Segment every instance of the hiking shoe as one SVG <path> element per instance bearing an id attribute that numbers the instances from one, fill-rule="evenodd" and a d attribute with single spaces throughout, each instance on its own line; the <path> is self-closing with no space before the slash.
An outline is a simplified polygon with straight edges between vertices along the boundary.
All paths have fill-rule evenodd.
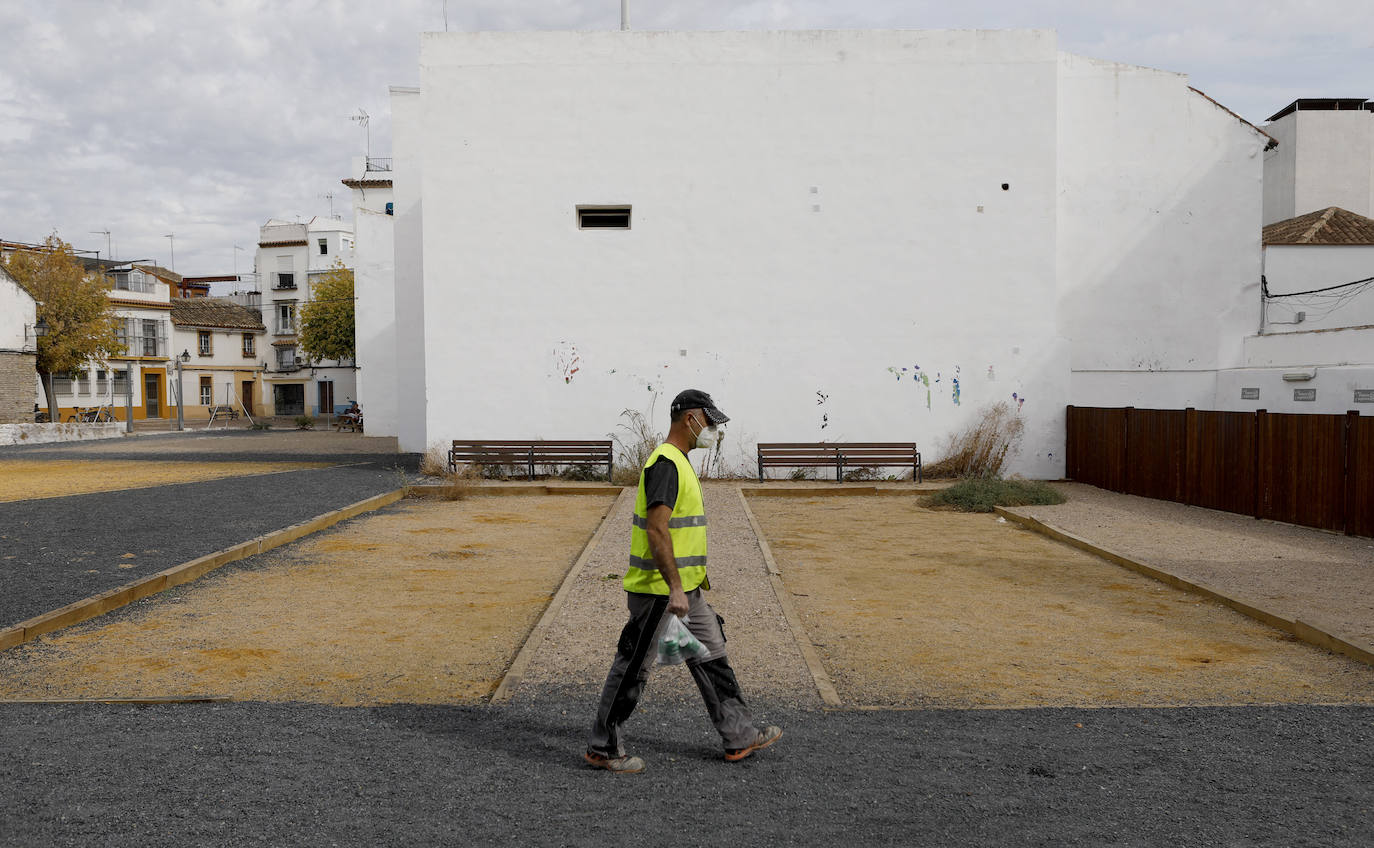
<path id="1" fill-rule="evenodd" d="M 642 772 L 645 768 L 644 760 L 635 756 L 608 757 L 594 752 L 589 751 L 584 753 L 584 759 L 591 766 L 619 774 L 629 774 Z"/>
<path id="2" fill-rule="evenodd" d="M 748 746 L 738 749 L 727 749 L 725 753 L 725 761 L 730 762 L 737 762 L 749 756 L 753 753 L 769 746 L 782 736 L 783 731 L 778 726 L 768 726 L 760 731 L 755 741 Z"/>

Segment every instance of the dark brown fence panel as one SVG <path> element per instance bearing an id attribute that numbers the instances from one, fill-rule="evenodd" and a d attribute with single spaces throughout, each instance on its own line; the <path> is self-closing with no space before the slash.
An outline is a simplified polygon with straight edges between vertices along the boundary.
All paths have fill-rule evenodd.
<path id="1" fill-rule="evenodd" d="M 1374 537 L 1374 417 L 1352 414 L 1347 417 L 1351 442 L 1348 452 L 1347 478 L 1348 482 L 1347 524 L 1346 532 L 1355 535 Z"/>
<path id="2" fill-rule="evenodd" d="M 1088 407 L 1069 407 L 1067 411 L 1066 449 L 1066 475 L 1071 479 L 1113 491 L 1123 491 L 1125 486 L 1125 432 L 1126 410 Z"/>
<path id="3" fill-rule="evenodd" d="M 1251 515 L 1255 515 L 1256 473 L 1256 417 L 1253 412 L 1193 411 L 1188 437 L 1187 502 L 1202 507 Z"/>
<path id="4" fill-rule="evenodd" d="M 1326 415 L 1270 414 L 1257 414 L 1259 429 L 1259 476 L 1257 517 L 1334 530 L 1345 530 L 1345 416 Z"/>
<path id="5" fill-rule="evenodd" d="M 1125 489 L 1127 493 L 1158 499 L 1181 501 L 1185 499 L 1186 411 L 1179 410 L 1128 409 L 1126 431 Z"/>

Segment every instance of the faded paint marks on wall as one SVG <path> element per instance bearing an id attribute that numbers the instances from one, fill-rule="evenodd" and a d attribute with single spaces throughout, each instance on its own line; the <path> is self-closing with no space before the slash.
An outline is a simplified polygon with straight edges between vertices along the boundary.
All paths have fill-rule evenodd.
<path id="1" fill-rule="evenodd" d="M 565 384 L 571 383 L 576 374 L 581 370 L 581 358 L 575 344 L 565 341 L 560 341 L 553 351 L 556 374 L 562 378 Z"/>

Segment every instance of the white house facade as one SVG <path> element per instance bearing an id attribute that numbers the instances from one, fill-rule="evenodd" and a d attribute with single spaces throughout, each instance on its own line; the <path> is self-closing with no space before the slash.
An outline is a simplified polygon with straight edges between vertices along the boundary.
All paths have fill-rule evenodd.
<path id="1" fill-rule="evenodd" d="M 0 265 L 0 424 L 32 423 L 34 419 L 33 405 L 36 380 L 35 362 L 36 356 L 36 305 L 34 299 Z"/>
<path id="2" fill-rule="evenodd" d="M 1374 416 L 1374 220 L 1333 206 L 1264 227 L 1264 277 L 1268 294 L 1258 328 L 1244 338 L 1242 366 L 1220 375 L 1217 408 L 1233 410 L 1265 409 L 1272 412 L 1301 413 L 1339 413 L 1352 410 Z"/>
<path id="3" fill-rule="evenodd" d="M 392 160 L 358 156 L 353 163 L 352 175 L 341 182 L 351 190 L 355 241 L 355 294 L 360 304 L 367 304 L 368 308 L 355 310 L 355 337 L 357 360 L 360 365 L 357 375 L 357 398 L 364 411 L 370 429 L 379 428 L 378 432 L 395 434 L 398 425 L 397 360 L 395 329 L 394 276 L 394 196 L 391 175 Z"/>
<path id="4" fill-rule="evenodd" d="M 184 359 L 180 377 L 184 398 L 183 414 L 188 420 L 209 419 L 214 408 L 230 408 L 237 414 L 259 415 L 262 400 L 261 365 L 266 329 L 258 312 L 241 305 L 228 298 L 173 298 L 170 316 L 173 328 L 173 354 Z"/>
<path id="5" fill-rule="evenodd" d="M 299 309 L 310 299 L 313 281 L 342 262 L 347 269 L 353 266 L 354 247 L 352 227 L 338 219 L 314 218 L 304 223 L 270 219 L 260 230 L 255 266 L 262 292 L 263 321 L 267 332 L 267 348 L 259 354 L 264 376 L 263 405 L 268 415 L 284 416 L 338 414 L 356 397 L 355 361 L 311 362 L 299 345 Z"/>
<path id="6" fill-rule="evenodd" d="M 377 427 L 380 409 L 368 409 L 370 433 L 397 434 L 404 451 L 455 438 L 599 438 L 615 432 L 627 408 L 651 414 L 663 428 L 669 399 L 683 387 L 705 388 L 732 417 L 727 469 L 747 470 L 755 441 L 915 440 L 929 458 L 989 404 L 1008 402 L 1027 424 L 1013 471 L 1036 477 L 1062 477 L 1064 405 L 1212 406 L 1220 370 L 1241 365 L 1243 336 L 1258 326 L 1262 152 L 1273 140 L 1190 87 L 1182 75 L 1063 54 L 1052 31 L 700 32 L 696 33 L 435 33 L 422 36 L 420 88 L 393 89 L 392 286 L 359 286 L 359 313 L 379 315 L 372 345 L 394 345 L 395 425 Z M 360 237 L 359 264 L 385 264 Z"/>
<path id="7" fill-rule="evenodd" d="M 1271 116 L 1264 129 L 1280 143 L 1265 157 L 1263 223 L 1267 225 L 1333 206 L 1364 216 L 1374 216 L 1374 101 L 1357 98 L 1303 98 L 1295 101 Z"/>

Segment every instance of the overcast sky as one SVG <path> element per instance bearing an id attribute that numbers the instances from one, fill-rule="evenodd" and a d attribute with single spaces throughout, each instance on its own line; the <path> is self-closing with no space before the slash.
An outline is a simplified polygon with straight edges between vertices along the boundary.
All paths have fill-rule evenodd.
<path id="1" fill-rule="evenodd" d="M 416 85 L 419 32 L 455 30 L 618 29 L 620 0 L 331 0 L 0 0 L 0 239 L 37 242 L 53 231 L 79 248 L 106 252 L 106 229 L 118 258 L 155 260 L 189 276 L 251 271 L 258 227 L 269 217 L 306 219 L 334 211 L 349 219 L 349 191 L 338 183 L 366 144 L 363 128 L 350 118 L 362 109 L 371 115 L 371 155 L 389 156 L 388 85 Z M 1058 30 L 1060 50 L 1187 73 L 1193 84 L 1257 124 L 1297 97 L 1374 97 L 1374 2 L 1365 0 L 762 0 L 631 0 L 631 24 L 636 29 L 1048 28 Z"/>

